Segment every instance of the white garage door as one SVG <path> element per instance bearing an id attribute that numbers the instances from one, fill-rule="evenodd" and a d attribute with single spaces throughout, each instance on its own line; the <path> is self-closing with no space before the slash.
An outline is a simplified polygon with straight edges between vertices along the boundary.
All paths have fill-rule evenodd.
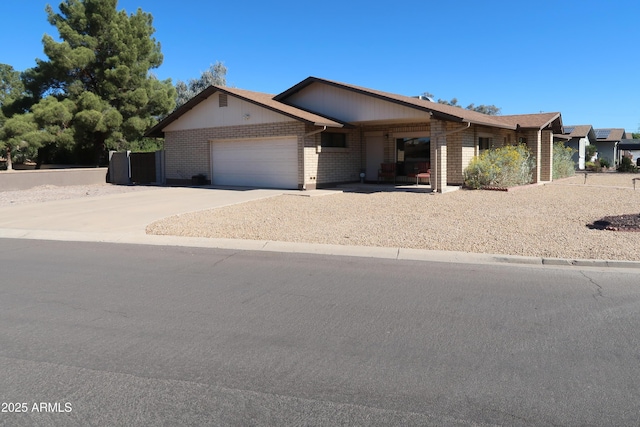
<path id="1" fill-rule="evenodd" d="M 212 162 L 212 184 L 220 185 L 294 189 L 298 189 L 298 168 L 297 137 L 289 138 L 272 139 L 230 140 L 212 142 L 211 150 Z"/>

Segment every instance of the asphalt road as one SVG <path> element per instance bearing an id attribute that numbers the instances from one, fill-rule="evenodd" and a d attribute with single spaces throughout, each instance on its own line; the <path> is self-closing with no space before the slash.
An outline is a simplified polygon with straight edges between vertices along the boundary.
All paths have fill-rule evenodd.
<path id="1" fill-rule="evenodd" d="M 12 426 L 277 425 L 463 425 L 637 426 L 640 422 L 640 276 L 636 270 L 481 265 L 152 246 L 0 239 L 0 425 Z"/>

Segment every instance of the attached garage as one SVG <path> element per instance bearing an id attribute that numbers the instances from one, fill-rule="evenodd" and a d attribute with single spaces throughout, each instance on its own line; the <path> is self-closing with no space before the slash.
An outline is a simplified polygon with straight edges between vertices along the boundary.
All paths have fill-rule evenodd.
<path id="1" fill-rule="evenodd" d="M 211 140 L 211 176 L 213 185 L 238 186 L 271 188 L 298 189 L 298 149 L 297 137 L 280 137 L 274 138 L 239 139 L 231 140 Z"/>

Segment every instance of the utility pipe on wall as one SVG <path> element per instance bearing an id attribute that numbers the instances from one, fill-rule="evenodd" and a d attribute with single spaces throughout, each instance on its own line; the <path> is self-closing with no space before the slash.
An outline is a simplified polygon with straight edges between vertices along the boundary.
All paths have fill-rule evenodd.
<path id="1" fill-rule="evenodd" d="M 305 134 L 305 138 L 322 132 L 326 130 L 327 128 L 327 126 L 323 126 L 323 128 L 318 130 L 313 131 Z"/>

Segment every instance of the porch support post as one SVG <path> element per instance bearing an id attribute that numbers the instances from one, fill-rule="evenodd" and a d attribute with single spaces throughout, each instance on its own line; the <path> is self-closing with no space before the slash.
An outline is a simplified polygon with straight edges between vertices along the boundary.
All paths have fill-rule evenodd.
<path id="1" fill-rule="evenodd" d="M 541 160 L 540 169 L 541 167 L 540 177 L 541 181 L 552 181 L 553 167 L 553 136 L 551 130 L 542 130 L 541 133 Z"/>
<path id="2" fill-rule="evenodd" d="M 528 143 L 527 144 L 529 147 L 533 156 L 535 157 L 535 167 L 533 173 L 533 183 L 539 183 L 541 180 L 541 169 L 542 161 L 541 157 L 542 153 L 541 146 L 541 130 L 532 130 L 529 134 L 527 139 Z"/>
<path id="3" fill-rule="evenodd" d="M 445 132 L 446 128 L 445 122 L 432 118 L 431 123 L 431 179 L 432 191 L 443 193 L 447 184 L 447 144 Z"/>

